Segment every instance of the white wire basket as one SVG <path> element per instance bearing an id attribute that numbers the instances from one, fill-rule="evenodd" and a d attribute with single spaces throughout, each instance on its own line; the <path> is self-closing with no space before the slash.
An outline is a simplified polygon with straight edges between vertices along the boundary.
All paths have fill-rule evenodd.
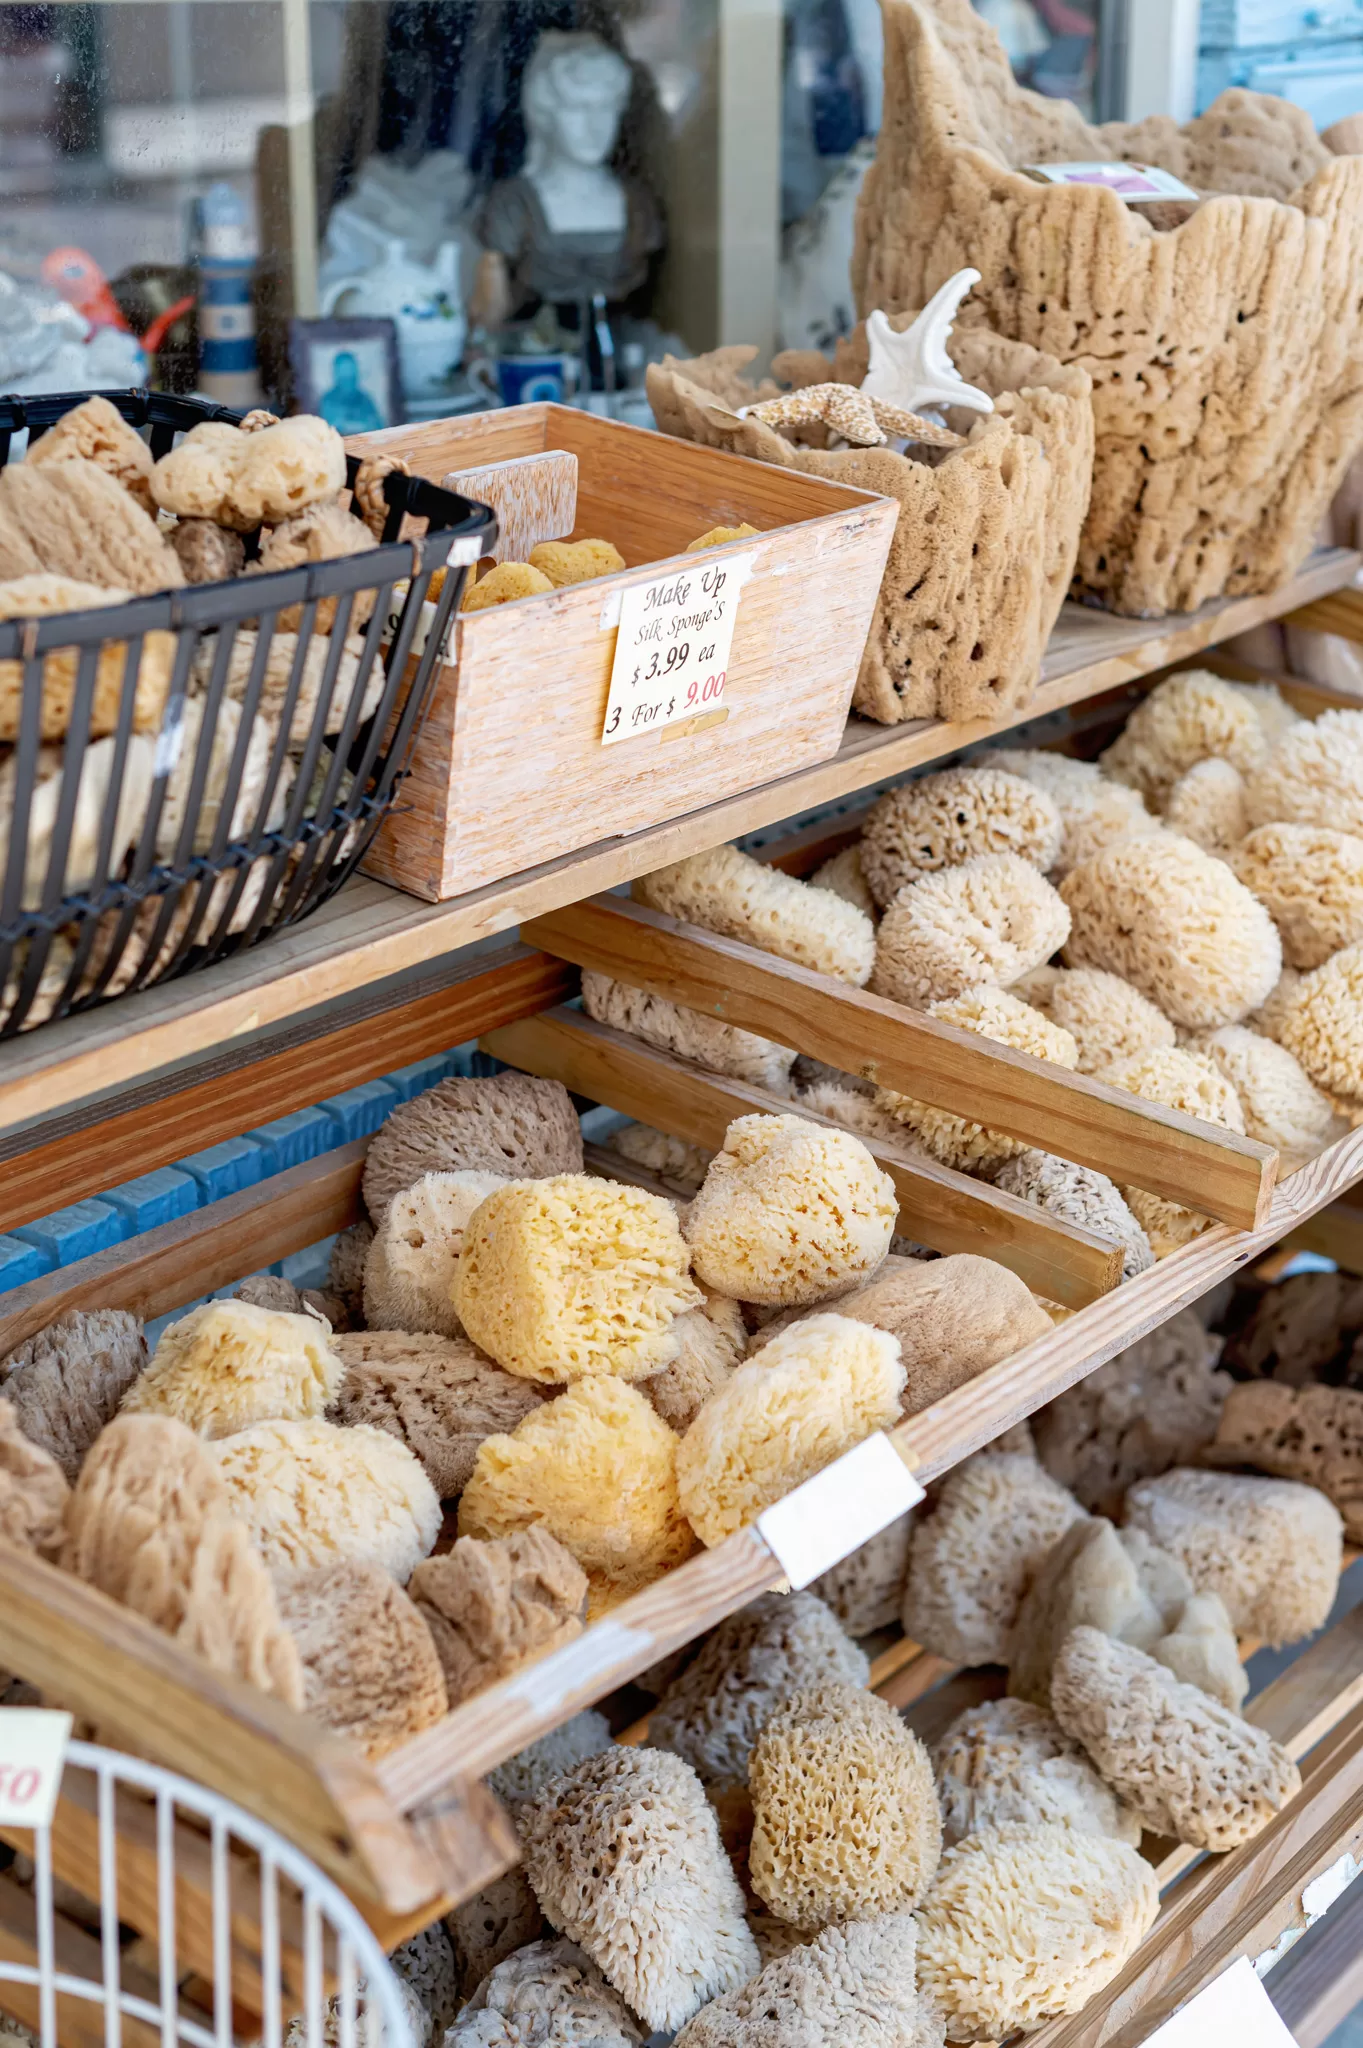
<path id="1" fill-rule="evenodd" d="M 90 1743 L 68 1743 L 58 1812 L 84 1818 L 83 1881 L 73 1888 L 54 1868 L 53 1827 L 31 1830 L 30 1926 L 13 1926 L 14 1871 L 0 1929 L 0 2035 L 18 2022 L 47 2048 L 90 2048 L 101 2036 L 89 2006 L 102 2013 L 102 2048 L 177 2048 L 404 2048 L 416 2048 L 409 1998 L 370 1928 L 338 1887 L 278 1834 L 225 1799 L 170 1772 Z"/>

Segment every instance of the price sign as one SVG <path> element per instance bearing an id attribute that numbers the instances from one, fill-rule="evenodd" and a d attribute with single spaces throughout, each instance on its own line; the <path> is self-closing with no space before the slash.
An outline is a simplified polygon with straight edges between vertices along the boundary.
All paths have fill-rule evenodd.
<path id="1" fill-rule="evenodd" d="M 755 555 L 723 556 L 707 553 L 655 580 L 627 588 L 621 593 L 619 625 L 601 744 L 623 741 L 717 710 L 723 705 L 731 646 L 740 595 L 753 569 Z"/>
<path id="2" fill-rule="evenodd" d="M 73 1722 L 70 1713 L 34 1708 L 0 1708 L 0 1824 L 37 1829 L 50 1824 L 62 1775 L 65 1749 Z"/>
<path id="3" fill-rule="evenodd" d="M 1248 1957 L 1243 1956 L 1146 2039 L 1149 2048 L 1210 2048 L 1214 2044 L 1235 2043 L 1237 2048 L 1293 2048 L 1293 2038 L 1271 2002 Z"/>

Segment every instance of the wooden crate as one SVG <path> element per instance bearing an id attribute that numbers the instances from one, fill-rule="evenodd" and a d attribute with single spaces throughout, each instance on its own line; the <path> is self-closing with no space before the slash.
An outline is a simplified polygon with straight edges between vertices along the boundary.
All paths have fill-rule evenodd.
<path id="1" fill-rule="evenodd" d="M 625 558 L 628 572 L 459 618 L 398 812 L 387 822 L 365 864 L 368 872 L 431 901 L 443 900 L 615 835 L 625 835 L 827 760 L 837 752 L 897 513 L 894 501 L 677 441 L 571 409 L 539 404 L 362 437 L 349 446 L 397 452 L 428 477 L 550 449 L 576 454 L 579 474 L 576 536 L 611 539 Z M 646 564 L 652 577 L 712 526 L 747 523 L 762 537 L 731 545 L 705 560 L 754 553 L 756 560 L 739 605 L 721 722 L 678 725 L 606 748 L 601 743 L 615 640 L 610 604 Z"/>

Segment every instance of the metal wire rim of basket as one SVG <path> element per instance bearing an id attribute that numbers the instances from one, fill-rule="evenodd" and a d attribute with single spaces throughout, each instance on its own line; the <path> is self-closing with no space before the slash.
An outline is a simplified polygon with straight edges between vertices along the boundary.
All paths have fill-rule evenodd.
<path id="1" fill-rule="evenodd" d="M 397 796 L 433 694 L 441 653 L 471 567 L 497 537 L 491 509 L 396 471 L 382 479 L 388 514 L 381 543 L 360 555 L 171 590 L 104 608 L 0 622 L 0 702 L 18 700 L 12 748 L 0 768 L 0 1038 L 221 959 L 312 913 L 354 872 Z M 202 401 L 133 391 L 104 394 L 132 426 L 149 427 L 152 456 L 167 452 L 178 433 L 209 420 L 237 424 L 241 415 Z M 89 394 L 0 398 L 0 467 L 19 431 L 42 432 Z M 406 514 L 428 522 L 424 538 L 397 539 Z M 44 735 L 68 695 L 70 710 L 60 736 Z M 439 568 L 448 569 L 433 605 L 426 596 Z M 352 488 L 360 464 L 347 458 Z"/>
<path id="2" fill-rule="evenodd" d="M 89 1743 L 73 1741 L 66 1745 L 63 1790 L 70 1795 L 72 1770 L 93 1775 L 97 1855 L 89 1886 L 99 1917 L 99 1977 L 81 1974 L 60 1935 L 55 1909 L 52 1828 L 33 1830 L 33 1962 L 0 1956 L 0 2009 L 6 1984 L 36 1992 L 39 2048 L 58 2048 L 58 1998 L 79 2000 L 102 2009 L 105 2048 L 120 2048 L 126 2022 L 137 2039 L 155 2029 L 164 2048 L 234 2048 L 233 1967 L 244 1955 L 260 1976 L 259 2048 L 415 2048 L 409 2005 L 376 1937 L 344 1893 L 283 1837 L 224 1798 L 165 1769 Z M 155 1869 L 155 1981 L 129 1958 L 129 1933 L 120 1920 L 120 1867 L 133 1842 L 120 1843 L 120 1819 L 131 1822 Z M 177 1836 L 181 1854 L 190 1854 L 196 1875 L 183 1878 L 187 1887 L 207 1881 L 211 1901 L 212 2010 L 195 2017 L 182 1985 L 186 1976 L 205 1977 L 179 1961 L 177 1921 L 195 1909 L 177 1868 Z M 145 1896 L 146 1872 L 134 1857 L 127 1880 Z"/>

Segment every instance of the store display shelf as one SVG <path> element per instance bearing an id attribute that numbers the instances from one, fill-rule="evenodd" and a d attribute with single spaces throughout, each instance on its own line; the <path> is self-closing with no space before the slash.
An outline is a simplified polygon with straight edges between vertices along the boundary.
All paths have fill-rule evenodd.
<path id="1" fill-rule="evenodd" d="M 1003 720 L 876 726 L 854 717 L 832 759 L 651 828 L 619 835 L 441 904 L 424 904 L 373 881 L 354 880 L 302 925 L 256 951 L 12 1040 L 0 1048 L 0 1130 L 6 1131 L 115 1090 L 124 1090 L 175 1063 L 181 1072 L 217 1061 L 236 1068 L 274 1048 L 239 1044 L 245 1036 L 285 1029 L 315 1039 L 372 1014 L 377 997 L 388 1017 L 410 1000 L 409 991 L 375 986 L 415 972 L 438 982 L 453 979 L 452 952 L 684 856 L 826 804 L 1194 656 L 1236 634 L 1332 596 L 1351 621 L 1363 608 L 1363 595 L 1346 592 L 1361 563 L 1348 549 L 1319 550 L 1288 584 L 1268 595 L 1218 601 L 1187 617 L 1153 624 L 1067 606 L 1052 637 L 1041 685 L 1029 706 Z M 377 1075 L 392 1060 L 370 1030 L 368 1054 L 356 1044 L 345 1070 L 349 1084 Z M 295 1105 L 280 1093 L 261 1098 L 258 1116 L 272 1117 Z M 416 1036 L 409 1042 L 429 1052 L 452 1042 Z"/>

